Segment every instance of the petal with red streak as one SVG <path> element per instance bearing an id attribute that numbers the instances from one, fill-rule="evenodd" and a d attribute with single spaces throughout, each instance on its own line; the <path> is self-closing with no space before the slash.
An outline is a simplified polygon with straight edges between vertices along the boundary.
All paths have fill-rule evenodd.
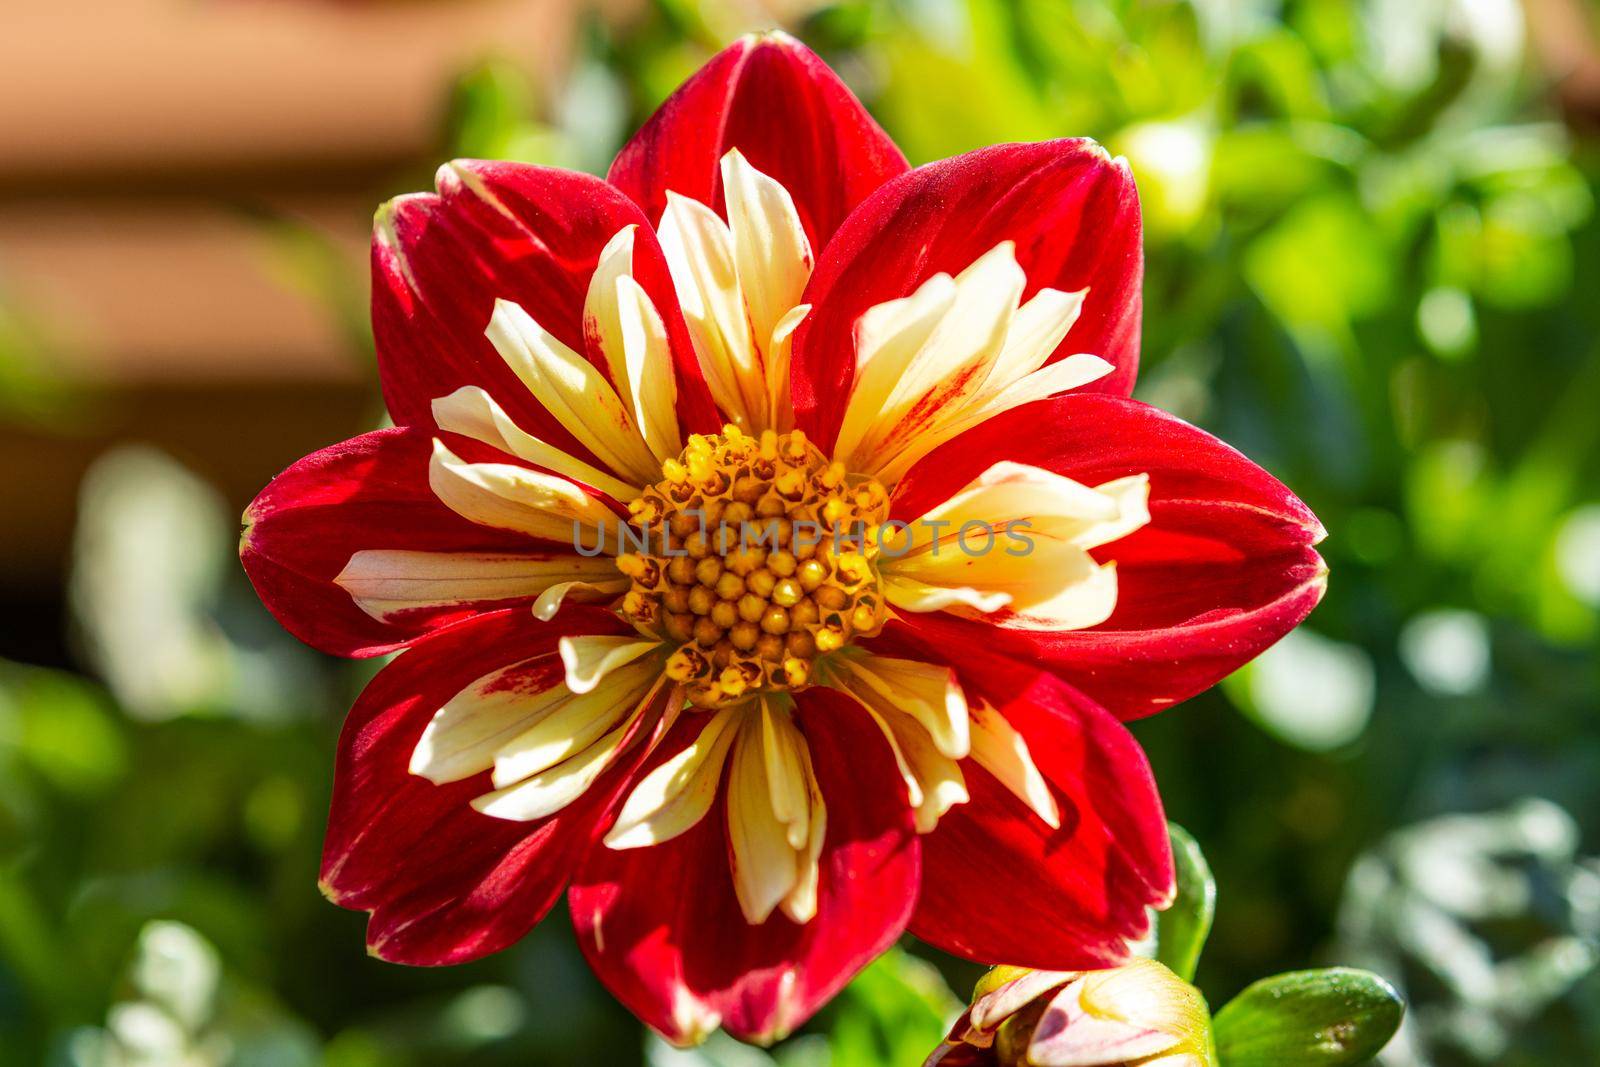
<path id="1" fill-rule="evenodd" d="M 997 1056 L 992 1049 L 978 1047 L 965 1043 L 948 1041 L 938 1046 L 922 1067 L 994 1067 L 998 1062 Z"/>
<path id="2" fill-rule="evenodd" d="M 1173 892 L 1174 872 L 1165 817 L 1148 762 L 1132 735 L 1114 716 L 1045 672 L 969 644 L 958 648 L 927 645 L 927 651 L 955 667 L 969 700 L 987 700 L 1021 733 L 1061 812 L 1060 828 L 1054 829 L 972 760 L 962 762 L 971 800 L 950 810 L 923 842 L 923 886 L 911 932 L 938 947 L 972 959 L 1059 971 L 1112 967 L 1126 960 L 1128 942 L 1148 934 L 1147 907 L 1165 906 Z M 878 642 L 903 655 L 915 655 L 911 628 L 895 622 Z"/>
<path id="3" fill-rule="evenodd" d="M 562 680 L 556 641 L 566 632 L 607 633 L 619 629 L 614 617 L 592 608 L 565 614 L 560 625 L 540 623 L 523 611 L 503 611 L 425 638 L 374 677 L 352 711 L 342 732 L 321 876 L 324 893 L 341 906 L 369 911 L 368 950 L 386 960 L 417 965 L 453 965 L 502 949 L 524 936 L 555 902 L 592 837 L 596 816 L 625 783 L 628 767 L 620 766 L 601 778 L 582 799 L 552 818 L 527 823 L 495 819 L 471 809 L 470 800 L 493 789 L 487 773 L 440 787 L 407 771 L 412 752 L 433 714 L 455 694 L 480 677 L 533 657 L 544 657 L 529 673 L 548 672 L 551 685 Z"/>
<path id="4" fill-rule="evenodd" d="M 758 927 L 744 922 L 731 883 L 726 835 L 725 793 L 695 828 L 663 844 L 623 852 L 596 846 L 581 868 L 568 895 L 574 922 L 590 965 L 621 1002 L 669 1039 L 681 1043 L 696 1041 L 718 1025 L 745 1039 L 769 1043 L 792 1031 L 898 937 L 909 919 L 921 869 L 909 809 L 887 747 L 860 709 L 837 695 L 813 690 L 800 698 L 798 720 L 807 737 L 828 813 L 816 919 L 801 927 L 778 913 Z M 685 722 L 673 742 L 663 745 L 662 758 L 686 744 L 696 726 Z"/>
<path id="5" fill-rule="evenodd" d="M 357 550 L 380 549 L 518 554 L 560 554 L 562 546 L 542 545 L 524 536 L 471 523 L 440 503 L 428 486 L 428 463 L 432 448 L 431 436 L 419 428 L 392 428 L 356 437 L 303 458 L 274 479 L 245 511 L 240 551 L 242 562 L 261 600 L 286 629 L 313 647 L 335 655 L 372 656 L 395 650 L 421 635 L 507 603 L 456 603 L 380 620 L 364 612 L 335 580 Z"/>
<path id="6" fill-rule="evenodd" d="M 1150 475 L 1149 525 L 1093 552 L 1099 560 L 1116 562 L 1119 588 L 1116 612 L 1098 627 L 1066 632 L 1024 632 L 933 612 L 910 621 L 924 637 L 954 648 L 974 641 L 1048 668 L 1126 721 L 1153 713 L 1207 688 L 1269 647 L 1308 615 L 1326 588 L 1326 567 L 1314 548 L 1325 532 L 1309 509 L 1269 473 L 1217 438 L 1149 405 L 1116 397 L 1073 395 L 1035 403 L 998 416 L 940 447 L 912 468 L 895 492 L 892 517 L 910 521 L 944 500 L 998 461 L 1037 465 L 1091 486 L 1145 471 Z"/>
<path id="7" fill-rule="evenodd" d="M 670 96 L 616 158 L 607 179 L 635 200 L 652 223 L 659 222 L 669 190 L 724 212 L 719 163 L 728 151 L 737 147 L 754 168 L 780 182 L 792 196 L 813 249 L 822 249 L 852 209 L 884 182 L 908 169 L 904 156 L 823 60 L 789 35 L 780 32 L 746 36 L 717 55 Z"/>
<path id="8" fill-rule="evenodd" d="M 588 284 L 603 247 L 622 228 L 635 225 L 633 272 L 664 319 L 680 379 L 679 408 L 692 428 L 716 428 L 715 418 L 683 322 L 659 243 L 636 205 L 602 180 L 575 172 L 516 163 L 458 160 L 439 169 L 436 193 L 400 196 L 378 213 L 372 247 L 372 321 L 385 400 L 396 423 L 432 427 L 431 402 L 467 384 L 486 389 L 522 429 L 587 461 L 594 460 L 530 393 L 484 335 L 497 299 L 512 300 L 568 347 L 605 369 L 597 339 L 584 336 L 583 313 Z"/>
<path id="9" fill-rule="evenodd" d="M 854 376 L 854 329 L 861 315 L 875 305 L 907 296 L 934 273 L 956 275 L 1004 240 L 1015 241 L 1017 260 L 1027 274 L 1024 302 L 1044 286 L 1065 291 L 1089 290 L 1080 316 L 1050 359 L 1084 351 L 1108 360 L 1116 369 L 1083 389 L 1096 392 L 1130 393 L 1137 372 L 1143 264 L 1141 226 L 1136 190 L 1125 160 L 1113 160 L 1093 141 L 1082 139 L 994 146 L 918 168 L 885 185 L 854 212 L 822 254 L 802 301 L 815 307 L 794 341 L 792 383 L 798 422 L 826 451 L 835 440 Z"/>

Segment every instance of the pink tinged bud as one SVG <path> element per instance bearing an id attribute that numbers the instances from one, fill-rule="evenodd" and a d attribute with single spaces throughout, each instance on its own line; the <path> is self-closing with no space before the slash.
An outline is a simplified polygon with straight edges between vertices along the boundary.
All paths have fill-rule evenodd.
<path id="1" fill-rule="evenodd" d="M 970 1014 L 972 1027 L 981 1032 L 991 1032 L 999 1028 L 1006 1020 L 1046 994 L 1059 989 L 1081 976 L 1078 972 L 1037 971 L 1003 967 L 994 969 L 977 987 Z M 991 977 L 1007 971 L 1012 972 L 997 985 L 990 982 Z M 986 991 L 984 983 L 991 983 Z"/>
<path id="2" fill-rule="evenodd" d="M 1161 1067 L 1210 1067 L 1215 1062 L 1210 1050 L 1210 1016 L 1200 992 L 1157 962 L 1142 959 L 1115 970 L 1091 972 L 1055 994 L 1041 1017 L 1027 1049 L 1027 1062 L 1038 1067 L 1117 1067 L 1160 1063 Z"/>
<path id="3" fill-rule="evenodd" d="M 1015 968 L 996 968 L 978 985 L 971 1008 L 928 1063 L 950 1067 L 968 1063 L 994 1067 L 1215 1067 L 1210 1015 L 1201 993 L 1159 963 L 1138 960 L 1119 968 L 1081 973 L 1031 971 Z"/>

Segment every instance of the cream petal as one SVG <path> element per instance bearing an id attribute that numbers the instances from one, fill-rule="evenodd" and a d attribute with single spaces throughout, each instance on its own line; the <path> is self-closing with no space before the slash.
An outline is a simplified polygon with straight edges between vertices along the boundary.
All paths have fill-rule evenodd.
<path id="1" fill-rule="evenodd" d="M 799 318 L 793 313 L 809 279 L 815 259 L 792 199 L 782 185 L 754 168 L 736 149 L 723 156 L 721 167 L 728 223 L 704 204 L 669 192 L 659 234 L 700 365 L 715 402 L 731 422 L 752 433 L 771 428 L 786 429 L 789 345 Z"/>
<path id="2" fill-rule="evenodd" d="M 947 587 L 931 585 L 903 575 L 891 574 L 883 577 L 884 596 L 892 605 L 906 611 L 924 613 L 962 607 L 981 613 L 989 613 L 1001 610 L 1011 603 L 1011 594 L 1003 592 L 985 592 L 968 587 Z"/>
<path id="3" fill-rule="evenodd" d="M 999 547 L 982 555 L 968 555 L 959 551 L 928 552 L 896 561 L 895 583 L 905 578 L 928 585 L 953 590 L 978 590 L 991 597 L 1006 596 L 1009 604 L 987 614 L 991 621 L 1011 628 L 1060 631 L 1091 627 L 1107 620 L 1116 606 L 1117 588 L 1114 564 L 1099 565 L 1086 551 L 1071 543 L 1041 538 L 1034 539 L 1031 552 L 1014 556 Z M 968 607 L 957 597 L 942 610 L 970 617 L 987 605 Z M 914 603 L 905 603 L 904 610 L 915 610 Z"/>
<path id="4" fill-rule="evenodd" d="M 682 441 L 676 411 L 676 381 L 666 329 L 650 297 L 632 277 L 618 278 L 614 296 L 618 306 L 625 366 L 624 375 L 633 418 L 650 450 L 660 463 L 677 457 L 682 450 Z"/>
<path id="5" fill-rule="evenodd" d="M 801 848 L 806 844 L 809 822 L 809 797 L 801 755 L 806 747 L 802 736 L 794 725 L 786 709 L 773 706 L 763 697 L 758 701 L 764 769 L 769 789 L 771 809 L 778 820 L 787 826 L 787 839 L 792 848 Z"/>
<path id="6" fill-rule="evenodd" d="M 565 671 L 565 683 L 573 693 L 586 693 L 594 689 L 610 672 L 627 665 L 647 654 L 663 648 L 658 640 L 642 640 L 635 636 L 610 636 L 582 635 L 561 638 L 558 644 L 559 652 Z"/>
<path id="7" fill-rule="evenodd" d="M 789 842 L 787 828 L 774 812 L 766 778 L 760 720 L 751 715 L 742 722 L 731 759 L 727 799 L 730 854 L 736 896 L 747 922 L 753 925 L 762 924 L 797 885 L 799 873 L 794 849 Z"/>
<path id="8" fill-rule="evenodd" d="M 765 377 L 759 354 L 750 333 L 745 301 L 736 265 L 732 235 L 719 217 L 704 204 L 669 192 L 658 233 L 704 377 L 717 405 L 730 420 L 744 428 L 756 429 L 762 411 Z"/>
<path id="9" fill-rule="evenodd" d="M 591 487 L 623 503 L 633 500 L 642 493 L 639 489 L 527 433 L 517 426 L 494 399 L 482 387 L 464 386 L 445 397 L 437 398 L 431 403 L 435 420 L 441 430 L 461 434 L 561 476 Z"/>
<path id="10" fill-rule="evenodd" d="M 567 479 L 509 464 L 469 463 L 454 454 L 442 441 L 435 440 L 429 468 L 429 486 L 442 503 L 468 520 L 488 526 L 520 532 L 539 539 L 568 544 L 602 545 L 606 551 L 615 553 L 614 532 L 618 517 L 598 499 Z"/>
<path id="11" fill-rule="evenodd" d="M 834 453 L 854 470 L 891 485 L 933 448 L 1003 411 L 1084 385 L 1112 371 L 1110 363 L 1085 353 L 1045 365 L 1078 319 L 1088 290 L 1072 293 L 1046 288 L 1018 306 L 1027 281 L 1008 240 L 981 256 L 953 279 L 944 274 L 931 276 L 909 297 L 870 307 L 855 324 L 857 372 Z"/>
<path id="12" fill-rule="evenodd" d="M 798 304 L 812 270 L 813 254 L 792 198 L 781 184 L 752 167 L 736 148 L 721 159 L 721 171 L 735 264 L 747 311 L 748 327 L 758 346 L 765 350 L 779 322 Z"/>
<path id="13" fill-rule="evenodd" d="M 575 580 L 562 582 L 552 585 L 539 595 L 532 605 L 532 614 L 541 621 L 548 621 L 555 617 L 568 597 L 584 601 L 604 600 L 625 592 L 629 586 L 629 579 L 620 577 L 601 581 Z"/>
<path id="14" fill-rule="evenodd" d="M 969 403 L 963 407 L 941 412 L 938 422 L 906 441 L 903 447 L 890 459 L 883 461 L 876 476 L 886 483 L 897 483 L 913 464 L 941 445 L 993 417 L 1018 406 L 1061 394 L 1104 377 L 1114 369 L 1111 364 L 1096 356 L 1077 353 L 1032 373 L 994 393 Z"/>
<path id="15" fill-rule="evenodd" d="M 633 787 L 604 843 L 615 850 L 642 847 L 666 842 L 692 828 L 707 814 L 717 794 L 727 753 L 736 735 L 744 708 L 729 708 L 718 711 L 689 745 L 649 773 Z"/>
<path id="16" fill-rule="evenodd" d="M 1112 364 L 1094 355 L 1079 352 L 1012 381 L 972 406 L 956 424 L 964 429 L 1018 406 L 1066 392 L 1102 378 L 1114 370 Z"/>
<path id="17" fill-rule="evenodd" d="M 778 906 L 794 923 L 805 924 L 817 915 L 820 877 L 820 857 L 826 834 L 826 805 L 813 769 L 808 746 L 802 743 L 798 749 L 810 804 L 810 817 L 804 850 L 798 855 L 798 874 L 794 887 Z"/>
<path id="18" fill-rule="evenodd" d="M 1161 1055 L 1140 1061 L 1141 1067 L 1216 1067 L 1207 1057 L 1198 1053 L 1183 1051 L 1177 1051 L 1169 1054 Z"/>
<path id="19" fill-rule="evenodd" d="M 1018 972 L 1018 976 L 990 990 L 973 1001 L 969 1017 L 971 1029 L 979 1034 L 991 1034 L 1010 1018 L 1044 995 L 1056 992 L 1081 976 L 1082 972 L 1012 969 Z"/>
<path id="20" fill-rule="evenodd" d="M 922 726 L 942 754 L 953 759 L 964 758 L 970 750 L 969 714 L 965 696 L 951 669 L 945 666 L 870 654 L 838 656 L 831 664 L 833 683 L 870 708 L 886 715 L 898 713 L 909 716 Z"/>
<path id="21" fill-rule="evenodd" d="M 1019 307 L 1010 325 L 1004 345 L 991 370 L 983 390 L 986 394 L 998 392 L 1041 368 L 1070 331 L 1080 315 L 1087 291 L 1067 292 L 1043 287 L 1028 301 Z"/>
<path id="22" fill-rule="evenodd" d="M 922 406 L 933 394 L 954 405 L 981 390 L 1005 345 L 1027 279 L 1015 257 L 1013 244 L 1005 240 L 954 277 L 955 301 L 937 329 L 907 367 L 907 375 L 898 382 L 885 407 L 893 413 Z M 953 388 L 952 378 L 959 379 L 959 387 Z"/>
<path id="23" fill-rule="evenodd" d="M 1119 1065 L 1132 1062 L 1145 1064 L 1160 1054 L 1182 1054 L 1183 1034 L 1127 1018 L 1121 1010 L 1130 1005 L 1092 1003 L 1090 987 L 1108 973 L 1116 983 L 1123 984 L 1114 972 L 1091 972 L 1075 980 L 1052 999 L 1051 1010 L 1062 1015 L 1058 1025 L 1036 1032 L 1028 1047 L 1027 1058 L 1032 1063 L 1070 1065 Z M 1145 1008 L 1166 998 L 1164 990 L 1146 988 L 1138 991 L 1140 998 L 1133 1006 Z M 1153 981 L 1148 975 L 1136 973 L 1140 964 L 1133 964 L 1128 979 L 1150 986 Z"/>
<path id="24" fill-rule="evenodd" d="M 935 427 L 979 394 L 1001 352 L 1026 281 L 1010 242 L 1003 242 L 954 278 L 955 300 L 926 341 L 912 357 L 875 414 L 870 416 L 871 427 L 845 461 L 856 471 L 872 474 L 910 441 Z"/>
<path id="25" fill-rule="evenodd" d="M 895 563 L 912 560 L 923 554 L 948 555 L 975 551 L 971 547 L 963 548 L 960 530 L 969 525 L 1001 533 L 1025 519 L 1031 532 L 1060 539 L 1074 540 L 1078 535 L 1104 523 L 1120 519 L 1119 499 L 1045 469 L 1007 461 L 994 464 L 961 490 L 911 523 L 909 544 Z"/>
<path id="26" fill-rule="evenodd" d="M 607 374 L 626 410 L 634 410 L 634 399 L 627 372 L 625 354 L 627 350 L 617 293 L 619 280 L 632 277 L 636 225 L 628 225 L 619 230 L 602 249 L 589 283 L 584 304 L 584 327 L 586 338 L 599 349 L 605 361 Z"/>
<path id="27" fill-rule="evenodd" d="M 781 434 L 794 428 L 794 414 L 790 389 L 790 371 L 794 334 L 811 310 L 811 305 L 803 304 L 794 307 L 778 323 L 774 329 L 767 355 L 768 426 Z"/>
<path id="28" fill-rule="evenodd" d="M 1135 958 L 1120 968 L 1088 972 L 1053 1005 L 1065 1014 L 1063 1031 L 1035 1035 L 1036 1041 L 1060 1042 L 1050 1055 L 1039 1057 L 1041 1063 L 1060 1062 L 1056 1055 L 1110 1051 L 1103 1044 L 1097 1049 L 1092 1029 L 1077 1029 L 1077 1024 L 1090 1020 L 1113 1021 L 1129 1024 L 1133 1029 L 1124 1033 L 1124 1054 L 1136 1057 L 1162 1053 L 1163 1060 L 1186 1053 L 1208 1062 L 1210 1017 L 1202 994 L 1154 960 Z"/>
<path id="29" fill-rule="evenodd" d="M 945 610 L 962 615 L 989 614 L 998 624 L 1014 628 L 1049 630 L 1079 629 L 1104 623 L 1116 606 L 1117 588 L 1114 564 L 1100 565 L 1087 551 L 1126 535 L 1148 521 L 1148 479 L 1137 475 L 1093 488 L 1043 469 L 1010 462 L 994 465 L 962 490 L 911 524 L 906 551 L 883 563 L 886 592 L 903 611 Z M 965 541 L 960 532 L 974 528 L 981 532 Z"/>
<path id="30" fill-rule="evenodd" d="M 584 586 L 590 589 L 624 591 L 627 585 L 609 558 L 586 558 L 573 555 L 545 556 L 403 550 L 363 550 L 356 552 L 334 580 L 364 612 L 382 621 L 421 608 L 539 596 L 554 588 Z"/>
<path id="31" fill-rule="evenodd" d="M 611 729 L 638 704 L 652 685 L 659 685 L 662 677 L 656 665 L 647 661 L 633 663 L 614 671 L 588 693 L 574 694 L 501 745 L 495 755 L 492 780 L 495 787 L 503 788 L 544 771 L 586 749 Z"/>
<path id="32" fill-rule="evenodd" d="M 553 815 L 581 797 L 616 757 L 635 719 L 635 715 L 626 717 L 623 722 L 585 749 L 561 763 L 521 782 L 478 797 L 471 801 L 472 807 L 485 815 L 515 821 L 532 821 Z"/>
<path id="33" fill-rule="evenodd" d="M 1151 520 L 1148 508 L 1149 478 L 1147 474 L 1137 474 L 1095 486 L 1096 492 L 1111 498 L 1116 502 L 1118 513 L 1116 518 L 1099 523 L 1077 534 L 1072 542 L 1082 548 L 1095 548 L 1114 542 L 1144 526 Z"/>
<path id="34" fill-rule="evenodd" d="M 829 661 L 821 682 L 852 697 L 865 709 L 888 742 L 906 787 L 918 833 L 930 833 L 945 810 L 968 799 L 964 777 L 956 760 L 941 750 L 922 721 L 885 696 L 884 673 L 880 666 L 873 685 L 866 682 L 859 671 L 845 667 L 856 656 L 841 656 Z M 937 714 L 926 704 L 934 698 L 925 676 L 920 688 L 922 696 L 905 698 L 909 706 L 923 705 L 921 711 L 931 719 Z M 959 747 L 964 756 L 970 749 L 970 726 L 964 721 L 960 729 L 962 745 L 948 744 L 951 749 Z M 951 671 L 920 664 L 931 671 L 942 671 L 946 683 L 954 685 Z M 962 711 L 965 719 L 965 700 L 961 697 Z M 947 733 L 955 733 L 954 723 Z M 893 661 L 908 664 L 913 661 Z"/>
<path id="35" fill-rule="evenodd" d="M 1085 553 L 1069 555 L 1055 561 L 1049 558 L 1057 552 L 1053 549 L 1047 549 L 1034 558 L 1039 568 L 1061 574 L 1061 588 L 1052 590 L 1035 580 L 1026 582 L 1026 589 L 1020 579 L 1012 588 L 1012 603 L 1000 624 L 1011 628 L 1047 631 L 1064 631 L 1089 628 L 1105 622 L 1114 612 L 1118 594 L 1115 564 L 1096 565 Z"/>
<path id="36" fill-rule="evenodd" d="M 1048 784 L 1034 762 L 1025 739 L 998 710 L 982 701 L 972 706 L 972 759 L 1027 805 L 1039 818 L 1053 829 L 1060 827 L 1060 810 Z"/>
<path id="37" fill-rule="evenodd" d="M 527 660 L 477 679 L 450 700 L 434 714 L 413 751 L 408 771 L 438 784 L 461 780 L 490 769 L 500 746 L 571 696 L 561 681 L 554 655 Z M 541 661 L 547 661 L 551 671 L 535 673 Z"/>
<path id="38" fill-rule="evenodd" d="M 939 751 L 925 730 L 907 716 L 894 714 L 881 714 L 868 708 L 869 712 L 890 745 L 898 767 L 907 786 L 908 798 L 913 809 L 914 823 L 918 833 L 931 833 L 941 816 L 952 807 L 969 799 L 964 777 L 958 763 Z"/>
<path id="39" fill-rule="evenodd" d="M 958 288 L 948 274 L 935 274 L 923 282 L 910 296 L 873 306 L 858 319 L 854 331 L 857 371 L 835 447 L 835 455 L 849 462 L 883 414 L 893 390 L 955 303 Z"/>
<path id="40" fill-rule="evenodd" d="M 620 397 L 597 368 L 546 330 L 518 305 L 500 298 L 497 302 L 485 334 L 505 361 L 555 419 L 612 471 L 640 485 L 649 484 L 657 475 L 660 467 L 643 441 Z"/>

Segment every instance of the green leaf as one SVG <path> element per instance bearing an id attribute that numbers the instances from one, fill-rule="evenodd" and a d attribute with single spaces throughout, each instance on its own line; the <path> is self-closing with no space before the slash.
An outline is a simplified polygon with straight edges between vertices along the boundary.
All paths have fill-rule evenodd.
<path id="1" fill-rule="evenodd" d="M 1160 914 L 1158 922 L 1156 959 L 1186 981 L 1192 981 L 1198 961 L 1212 926 L 1216 900 L 1216 887 L 1212 873 L 1199 845 L 1189 833 L 1180 826 L 1168 823 L 1176 871 L 1177 896 L 1172 906 Z"/>
<path id="2" fill-rule="evenodd" d="M 884 1064 L 917 1064 L 939 1043 L 962 1006 L 932 965 L 896 947 L 865 969 L 842 993 L 829 1016 L 829 1040 L 832 1067 L 879 1067 Z"/>
<path id="3" fill-rule="evenodd" d="M 501 61 L 488 61 L 469 71 L 459 80 L 449 107 L 447 123 L 449 141 L 455 154 L 475 158 L 503 159 L 550 165 L 569 163 L 560 132 L 541 121 L 537 86 L 527 72 L 517 65 Z"/>
<path id="4" fill-rule="evenodd" d="M 99 794 L 114 784 L 128 768 L 127 746 L 114 712 L 102 692 L 83 679 L 67 673 L 0 661 L 0 767 L 11 757 L 35 771 L 52 786 L 68 794 L 86 797 Z"/>
<path id="5" fill-rule="evenodd" d="M 1367 1063 L 1386 1045 L 1401 1023 L 1405 1005 L 1387 981 L 1367 971 L 1336 968 L 1281 974 L 1252 984 L 1215 1016 L 1214 1031 L 1221 1067 L 1323 1067 Z"/>
<path id="6" fill-rule="evenodd" d="M 1341 338 L 1354 322 L 1373 316 L 1395 300 L 1394 261 L 1381 232 L 1355 196 L 1341 192 L 1330 192 L 1302 201 L 1250 245 L 1245 254 L 1245 277 L 1267 306 L 1288 327 Z"/>

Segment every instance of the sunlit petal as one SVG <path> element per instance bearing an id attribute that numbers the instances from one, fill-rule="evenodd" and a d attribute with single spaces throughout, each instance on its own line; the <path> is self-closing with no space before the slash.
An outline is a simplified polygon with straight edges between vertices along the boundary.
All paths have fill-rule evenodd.
<path id="1" fill-rule="evenodd" d="M 357 551 L 334 581 L 348 592 L 361 609 L 379 620 L 421 609 L 540 596 L 555 588 L 580 588 L 600 595 L 619 593 L 627 586 L 609 557 L 509 555 L 385 549 Z"/>
<path id="2" fill-rule="evenodd" d="M 993 706 L 981 701 L 972 706 L 972 759 L 997 779 L 1002 785 L 1025 803 L 1049 826 L 1056 829 L 1060 826 L 1060 810 L 1047 783 L 1035 764 L 1025 738 Z"/>
<path id="3" fill-rule="evenodd" d="M 567 431 L 617 474 L 647 485 L 659 466 L 646 446 L 616 390 L 595 367 L 545 329 L 519 305 L 499 299 L 485 333 L 497 351 L 538 400 Z"/>
<path id="4" fill-rule="evenodd" d="M 507 786 L 544 771 L 582 751 L 615 726 L 638 702 L 659 676 L 659 669 L 652 662 L 636 662 L 610 672 L 592 691 L 574 694 L 503 743 L 495 753 L 492 781 L 497 788 Z"/>
<path id="5" fill-rule="evenodd" d="M 513 665 L 480 678 L 450 699 L 435 713 L 412 752 L 409 771 L 439 784 L 460 780 L 490 769 L 499 746 L 549 712 L 570 696 L 559 674 L 554 655 Z"/>
<path id="6" fill-rule="evenodd" d="M 429 486 L 440 501 L 465 519 L 488 526 L 524 533 L 532 537 L 572 545 L 582 533 L 584 545 L 602 544 L 606 551 L 615 552 L 613 530 L 617 517 L 600 501 L 569 480 L 510 464 L 469 463 L 454 454 L 442 441 L 435 441 L 428 472 Z"/>
<path id="7" fill-rule="evenodd" d="M 560 656 L 565 670 L 565 682 L 573 693 L 585 693 L 595 688 L 607 674 L 661 648 L 660 641 L 647 639 L 642 640 L 635 636 L 604 636 L 585 635 L 561 638 L 559 645 Z"/>
<path id="8" fill-rule="evenodd" d="M 709 812 L 718 790 L 727 753 L 737 733 L 737 726 L 743 714 L 742 709 L 725 709 L 715 714 L 694 740 L 639 781 L 630 792 L 604 843 L 615 850 L 642 847 L 666 842 L 692 828 Z"/>

